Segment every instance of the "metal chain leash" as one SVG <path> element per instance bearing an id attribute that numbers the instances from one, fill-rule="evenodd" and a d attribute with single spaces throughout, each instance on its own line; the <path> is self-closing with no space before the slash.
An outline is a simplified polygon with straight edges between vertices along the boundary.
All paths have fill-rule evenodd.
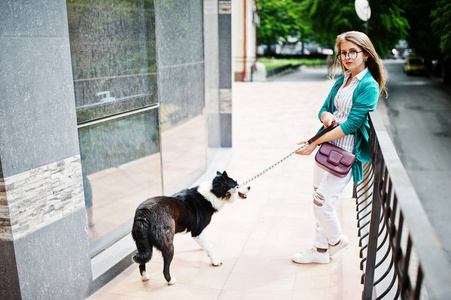
<path id="1" fill-rule="evenodd" d="M 246 185 L 263 175 L 281 163 L 290 157 L 298 151 L 306 146 L 306 144 L 302 144 L 302 145 L 283 158 L 264 170 L 259 173 L 246 181 L 244 183 L 240 184 L 236 187 L 236 191 L 237 190 L 241 187 Z"/>

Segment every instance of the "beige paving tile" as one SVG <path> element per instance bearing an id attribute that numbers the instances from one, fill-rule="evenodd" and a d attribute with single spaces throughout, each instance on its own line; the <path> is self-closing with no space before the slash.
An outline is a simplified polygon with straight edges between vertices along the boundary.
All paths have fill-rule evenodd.
<path id="1" fill-rule="evenodd" d="M 331 284 L 330 281 L 330 277 L 329 273 L 324 275 L 320 275 L 314 276 L 311 275 L 303 277 L 297 277 L 295 281 L 293 290 L 296 291 L 300 290 L 319 289 L 329 290 Z"/>
<path id="2" fill-rule="evenodd" d="M 330 268 L 331 268 L 329 264 L 316 264 L 304 265 L 300 265 L 293 263 L 293 264 L 297 266 L 297 270 L 296 279 L 299 279 L 300 284 L 302 284 L 304 278 L 307 277 L 316 277 L 314 278 L 324 277 L 328 276 L 330 273 Z"/>
<path id="3" fill-rule="evenodd" d="M 233 270 L 233 274 L 244 275 L 250 277 L 263 277 L 272 279 L 277 280 L 288 280 L 293 281 L 296 276 L 296 267 L 292 265 L 290 261 L 286 259 L 264 259 L 259 256 L 255 256 L 254 258 L 242 257 L 238 260 Z"/>
<path id="4" fill-rule="evenodd" d="M 219 300 L 234 300 L 238 299 L 247 300 L 274 300 L 287 299 L 291 299 L 291 292 L 287 291 L 277 291 L 269 290 L 263 289 L 265 290 L 240 291 L 231 292 L 227 291 L 221 293 Z"/>
<path id="5" fill-rule="evenodd" d="M 270 293 L 275 292 L 291 292 L 293 285 L 293 280 L 279 280 L 265 276 L 265 274 L 262 275 L 250 276 L 247 274 L 231 274 L 229 278 L 222 291 L 221 295 L 234 294 L 240 294 L 242 297 L 250 293 L 261 292 L 266 292 Z M 241 299 L 246 299 L 245 297 Z"/>
<path id="6" fill-rule="evenodd" d="M 140 298 L 138 297 L 112 293 L 101 291 L 90 297 L 88 298 L 91 300 L 103 300 L 107 299 L 112 300 L 135 300 L 144 299 L 144 297 Z"/>
<path id="7" fill-rule="evenodd" d="M 328 291 L 327 289 L 319 288 L 314 288 L 310 289 L 307 289 L 294 291 L 290 299 L 295 300 L 311 300 L 328 299 L 332 299 L 330 300 L 337 299 L 341 299 L 339 298 L 328 298 Z"/>

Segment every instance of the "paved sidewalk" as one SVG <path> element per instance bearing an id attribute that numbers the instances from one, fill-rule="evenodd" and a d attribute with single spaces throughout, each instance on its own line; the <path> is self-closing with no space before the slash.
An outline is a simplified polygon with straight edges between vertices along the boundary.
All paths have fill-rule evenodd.
<path id="1" fill-rule="evenodd" d="M 314 233 L 314 219 L 312 209 L 311 186 L 314 157 L 303 157 L 295 155 L 250 184 L 252 189 L 247 200 L 238 201 L 226 207 L 213 217 L 212 223 L 206 230 L 207 236 L 214 246 L 217 255 L 223 262 L 222 267 L 212 267 L 206 255 L 189 235 L 178 234 L 175 239 L 175 255 L 171 268 L 171 274 L 178 279 L 174 286 L 167 286 L 162 273 L 162 258 L 158 251 L 154 253 L 154 257 L 147 267 L 152 279 L 147 282 L 141 282 L 137 264 L 133 265 L 96 293 L 90 299 L 293 299 L 361 299 L 359 252 L 356 223 L 355 200 L 351 198 L 353 185 L 349 185 L 337 206 L 344 233 L 350 237 L 350 245 L 335 256 L 329 264 L 298 265 L 291 261 L 292 254 L 311 247 Z M 296 143 L 315 134 L 320 125 L 316 115 L 333 82 L 319 78 L 318 81 L 302 82 L 281 82 L 277 81 L 245 83 L 233 83 L 233 149 L 224 149 L 219 152 L 206 177 L 230 159 L 226 169 L 230 176 L 242 183 L 290 153 L 297 147 Z"/>

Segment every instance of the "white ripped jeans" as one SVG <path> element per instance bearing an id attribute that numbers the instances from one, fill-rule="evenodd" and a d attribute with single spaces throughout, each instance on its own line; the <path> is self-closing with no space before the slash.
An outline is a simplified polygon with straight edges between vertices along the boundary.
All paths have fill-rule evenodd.
<path id="1" fill-rule="evenodd" d="M 335 205 L 342 192 L 352 178 L 352 170 L 343 178 L 341 178 L 331 174 L 319 167 L 315 164 L 313 172 L 313 186 L 314 190 L 313 195 L 313 205 L 314 215 L 316 219 L 316 231 L 314 245 L 316 248 L 327 249 L 329 245 L 334 245 L 339 242 L 342 231 L 338 217 L 335 211 Z"/>

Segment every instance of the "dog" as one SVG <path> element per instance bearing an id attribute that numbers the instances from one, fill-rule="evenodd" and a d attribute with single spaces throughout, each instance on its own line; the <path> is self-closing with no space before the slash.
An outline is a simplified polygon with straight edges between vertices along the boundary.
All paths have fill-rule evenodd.
<path id="1" fill-rule="evenodd" d="M 199 244 L 209 257 L 213 266 L 219 266 L 223 263 L 215 256 L 211 244 L 204 239 L 203 231 L 209 224 L 214 213 L 218 212 L 227 203 L 233 203 L 237 197 L 246 199 L 250 186 L 238 189 L 238 184 L 225 171 L 222 173 L 218 172 L 212 181 L 204 183 L 192 188 L 183 190 L 171 196 L 161 196 L 150 198 L 141 203 L 136 210 L 132 231 L 132 235 L 138 251 L 133 257 L 134 261 L 139 264 L 139 269 L 142 281 L 146 281 L 150 278 L 145 265 L 152 257 L 154 247 L 162 253 L 164 262 L 163 275 L 170 286 L 176 283 L 176 279 L 170 275 L 170 265 L 174 255 L 173 239 L 175 234 L 186 231 L 190 232 L 195 241 Z"/>

